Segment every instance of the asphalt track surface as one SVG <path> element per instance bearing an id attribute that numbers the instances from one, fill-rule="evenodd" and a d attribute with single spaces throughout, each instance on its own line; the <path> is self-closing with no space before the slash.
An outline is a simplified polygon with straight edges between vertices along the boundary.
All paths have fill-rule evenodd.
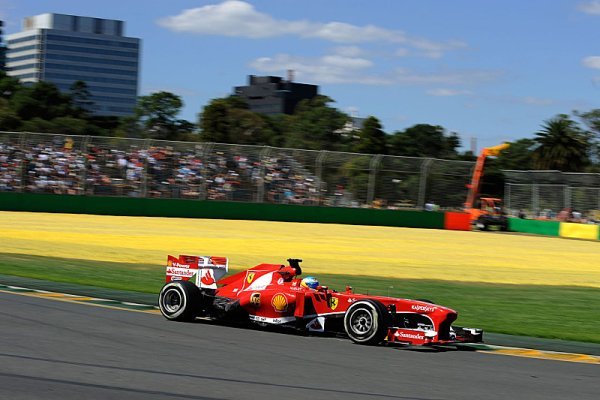
<path id="1" fill-rule="evenodd" d="M 600 391 L 600 365 L 532 359 L 465 351 L 418 351 L 385 347 L 358 346 L 347 340 L 328 337 L 311 337 L 202 323 L 175 323 L 153 314 L 111 309 L 5 293 L 0 293 L 0 399 L 268 399 L 566 399 L 597 399 Z"/>

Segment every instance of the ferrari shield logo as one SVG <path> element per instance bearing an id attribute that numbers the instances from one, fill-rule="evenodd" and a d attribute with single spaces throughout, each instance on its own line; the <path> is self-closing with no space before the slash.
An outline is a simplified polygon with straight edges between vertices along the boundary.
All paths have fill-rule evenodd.
<path id="1" fill-rule="evenodd" d="M 328 301 L 328 305 L 331 310 L 335 310 L 337 308 L 339 301 L 339 299 L 335 297 L 331 297 Z"/>
<path id="2" fill-rule="evenodd" d="M 248 284 L 251 284 L 253 281 L 255 276 L 255 272 L 249 272 L 247 275 L 247 276 L 246 280 Z"/>

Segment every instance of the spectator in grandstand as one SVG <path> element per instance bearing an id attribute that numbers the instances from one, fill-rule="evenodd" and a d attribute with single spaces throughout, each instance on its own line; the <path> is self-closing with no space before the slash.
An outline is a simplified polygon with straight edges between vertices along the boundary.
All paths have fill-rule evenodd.
<path id="1" fill-rule="evenodd" d="M 20 189 L 20 180 L 19 167 L 22 161 L 22 157 L 18 148 L 15 144 L 7 143 L 0 143 L 0 191 L 15 191 Z"/>

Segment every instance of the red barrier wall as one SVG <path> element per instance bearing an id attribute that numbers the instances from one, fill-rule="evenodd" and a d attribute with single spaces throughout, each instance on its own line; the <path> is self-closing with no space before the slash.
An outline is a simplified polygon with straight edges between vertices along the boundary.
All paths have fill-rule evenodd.
<path id="1" fill-rule="evenodd" d="M 449 230 L 459 230 L 470 231 L 471 229 L 470 214 L 466 213 L 458 212 L 445 212 L 444 217 L 444 229 Z"/>

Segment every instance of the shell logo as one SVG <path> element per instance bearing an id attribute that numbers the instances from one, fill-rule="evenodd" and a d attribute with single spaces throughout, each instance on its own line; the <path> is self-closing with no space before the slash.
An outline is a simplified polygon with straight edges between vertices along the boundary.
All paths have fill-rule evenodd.
<path id="1" fill-rule="evenodd" d="M 171 259 L 168 259 L 167 264 L 168 267 L 172 267 L 173 262 L 172 261 Z"/>
<path id="2" fill-rule="evenodd" d="M 272 299 L 272 304 L 276 312 L 284 312 L 286 311 L 288 307 L 288 303 L 287 299 L 285 295 L 281 293 L 277 293 Z"/>

